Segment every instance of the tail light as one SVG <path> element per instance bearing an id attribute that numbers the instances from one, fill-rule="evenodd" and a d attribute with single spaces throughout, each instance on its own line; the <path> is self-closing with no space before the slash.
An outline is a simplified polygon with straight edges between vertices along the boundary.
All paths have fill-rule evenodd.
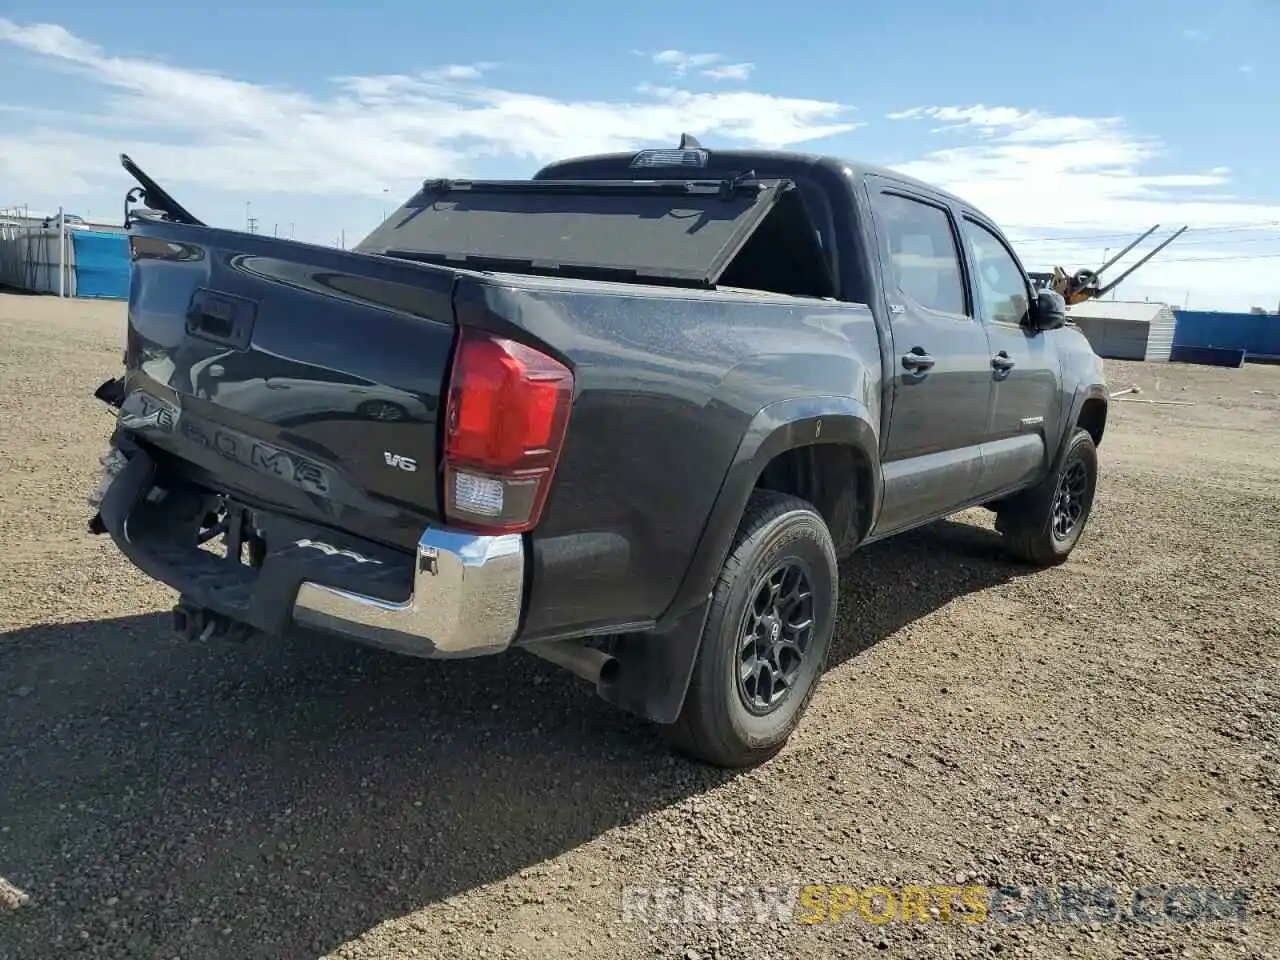
<path id="1" fill-rule="evenodd" d="M 519 532 L 533 528 L 540 518 L 564 441 L 574 386 L 572 371 L 557 360 L 518 342 L 463 327 L 454 359 L 447 402 L 444 450 L 445 512 L 450 523 L 481 532 Z"/>

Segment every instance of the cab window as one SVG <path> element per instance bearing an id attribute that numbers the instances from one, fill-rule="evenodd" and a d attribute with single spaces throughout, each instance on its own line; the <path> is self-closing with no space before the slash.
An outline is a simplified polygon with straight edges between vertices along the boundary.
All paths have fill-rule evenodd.
<path id="1" fill-rule="evenodd" d="M 984 310 L 984 318 L 989 321 L 1020 325 L 1026 318 L 1030 305 L 1030 296 L 1026 281 L 1016 262 L 1003 243 L 988 228 L 965 217 L 962 228 L 973 259 L 976 283 Z"/>
<path id="2" fill-rule="evenodd" d="M 897 194 L 881 193 L 874 198 L 874 210 L 886 250 L 890 284 L 917 304 L 929 310 L 956 315 L 966 315 L 965 292 L 950 217 L 942 208 Z"/>

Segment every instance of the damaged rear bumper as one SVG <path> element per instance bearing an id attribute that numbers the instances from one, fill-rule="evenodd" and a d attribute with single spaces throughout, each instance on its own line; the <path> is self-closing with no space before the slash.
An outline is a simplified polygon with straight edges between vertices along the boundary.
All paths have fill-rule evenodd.
<path id="1" fill-rule="evenodd" d="M 430 658 L 471 657 L 507 650 L 519 632 L 525 568 L 523 540 L 518 534 L 485 537 L 439 527 L 425 528 L 413 555 L 256 508 L 224 502 L 229 533 L 227 557 L 198 546 L 197 535 L 216 495 L 180 482 L 159 482 L 157 464 L 144 449 L 125 442 L 103 459 L 103 477 L 91 501 L 100 508 L 90 525 L 95 532 L 108 532 L 121 551 L 142 571 L 180 592 L 184 611 L 199 613 L 198 622 L 220 618 L 270 633 L 283 633 L 296 623 L 409 655 Z"/>

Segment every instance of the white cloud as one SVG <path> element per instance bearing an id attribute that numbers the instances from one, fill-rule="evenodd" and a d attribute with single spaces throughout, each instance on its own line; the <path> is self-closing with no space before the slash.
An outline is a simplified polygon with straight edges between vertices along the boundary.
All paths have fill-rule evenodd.
<path id="1" fill-rule="evenodd" d="M 655 64 L 668 67 L 678 76 L 682 76 L 693 70 L 707 67 L 718 62 L 723 59 L 722 55 L 714 53 L 688 53 L 673 49 L 667 49 L 654 54 L 652 58 Z"/>
<path id="2" fill-rule="evenodd" d="M 672 86 L 644 86 L 633 101 L 563 100 L 482 82 L 495 64 L 447 65 L 412 74 L 334 78 L 329 92 L 315 93 L 264 85 L 148 59 L 116 57 L 54 25 L 21 26 L 0 17 L 0 42 L 23 48 L 53 67 L 77 71 L 87 83 L 81 122 L 46 123 L 8 132 L 0 159 L 0 178 L 7 190 L 76 192 L 119 181 L 114 157 L 122 148 L 172 183 L 197 182 L 208 188 L 238 191 L 381 196 L 384 186 L 437 173 L 465 174 L 478 158 L 499 156 L 532 165 L 575 154 L 674 141 L 682 131 L 745 143 L 782 147 L 853 129 L 847 106 L 832 101 L 782 97 L 750 92 L 695 93 Z M 690 60 L 664 60 L 698 66 L 716 55 L 692 55 Z"/>
<path id="3" fill-rule="evenodd" d="M 55 109 L 12 102 L 0 103 L 0 202 L 115 211 L 127 184 L 115 156 L 127 151 L 197 212 L 214 222 L 241 223 L 246 199 L 262 217 L 298 222 L 298 236 L 329 241 L 345 226 L 352 237 L 373 226 L 382 202 L 401 198 L 427 175 L 466 175 L 501 165 L 517 176 L 548 160 L 586 153 L 674 143 L 682 131 L 719 144 L 793 147 L 862 127 L 850 107 L 837 101 L 783 97 L 746 89 L 689 90 L 679 78 L 718 72 L 722 79 L 745 79 L 750 67 L 715 53 L 643 53 L 675 76 L 667 83 L 642 85 L 628 98 L 571 100 L 511 89 L 493 80 L 500 67 L 492 63 L 436 65 L 412 74 L 335 77 L 325 90 L 303 92 L 143 58 L 117 57 L 55 25 L 20 26 L 0 17 L 0 46 L 19 47 L 45 68 L 74 71 L 81 87 L 76 104 Z M 1191 286 L 1193 303 L 1208 297 L 1228 305 L 1275 302 L 1280 260 L 1258 259 L 1189 264 L 1188 259 L 1278 252 L 1280 208 L 1229 194 L 1232 169 L 1219 165 L 1206 170 L 1162 169 L 1162 143 L 1132 133 L 1119 118 L 1051 115 L 1037 110 L 982 105 L 915 107 L 888 115 L 934 133 L 936 147 L 902 159 L 897 169 L 952 190 L 985 210 L 1021 241 L 1075 234 L 1079 242 L 1019 243 L 1029 264 L 1097 265 L 1106 246 L 1116 250 L 1153 223 L 1196 228 L 1134 277 L 1123 295 L 1143 292 L 1137 281 L 1178 302 Z M 1230 235 L 1195 231 L 1231 225 Z M 853 156 L 873 154 L 872 148 L 851 148 Z"/>
<path id="4" fill-rule="evenodd" d="M 748 79 L 750 74 L 754 68 L 754 64 L 747 62 L 739 62 L 713 67 L 703 71 L 703 75 L 717 80 L 739 80 L 744 81 Z"/>
<path id="5" fill-rule="evenodd" d="M 1131 263 L 1163 237 L 1185 223 L 1193 227 L 1116 291 L 1119 297 L 1151 295 L 1181 302 L 1188 288 L 1224 304 L 1274 303 L 1280 296 L 1276 283 L 1280 259 L 1268 259 L 1272 253 L 1280 254 L 1280 204 L 1248 201 L 1222 192 L 1231 171 L 1222 165 L 1206 171 L 1151 172 L 1165 150 L 1160 141 L 1131 133 L 1120 119 L 1054 115 L 1034 110 L 978 105 L 910 108 L 890 115 L 891 120 L 935 121 L 934 131 L 949 141 L 919 158 L 893 164 L 898 171 L 939 185 L 981 208 L 1010 233 L 1031 270 L 1058 263 L 1071 268 L 1100 265 L 1105 247 L 1114 253 L 1155 223 L 1163 228 L 1120 264 Z M 1079 238 L 1048 243 L 1038 238 L 1072 236 Z"/>
<path id="6" fill-rule="evenodd" d="M 1255 72 L 1255 68 L 1251 65 L 1242 65 L 1238 68 L 1240 72 L 1246 74 L 1251 74 Z"/>
<path id="7" fill-rule="evenodd" d="M 718 80 L 733 80 L 746 81 L 756 65 L 749 62 L 724 63 L 726 56 L 716 53 L 689 53 L 669 48 L 652 55 L 652 61 L 657 65 L 667 67 L 677 77 L 683 77 L 693 71 L 710 78 Z"/>

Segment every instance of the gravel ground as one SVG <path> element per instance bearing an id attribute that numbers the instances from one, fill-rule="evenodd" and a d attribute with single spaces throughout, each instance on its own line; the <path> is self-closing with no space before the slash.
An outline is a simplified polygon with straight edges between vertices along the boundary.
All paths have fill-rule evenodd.
<path id="1" fill-rule="evenodd" d="M 712 771 L 671 756 L 646 726 L 599 703 L 581 683 L 526 655 L 453 663 L 420 663 L 310 634 L 277 643 L 186 645 L 165 633 L 172 594 L 135 572 L 104 539 L 87 535 L 85 499 L 111 419 L 89 394 L 117 370 L 124 320 L 120 305 L 0 296 L 0 912 L 0 958 L 603 957 L 745 958 L 901 954 L 935 957 L 1280 957 L 1280 620 L 1280 367 L 1212 368 L 1108 363 L 1113 389 L 1136 382 L 1146 397 L 1193 401 L 1185 406 L 1117 402 L 1101 452 L 1104 472 L 1090 530 L 1068 565 L 1036 574 L 1006 563 L 983 510 L 866 550 L 843 568 L 838 652 L 802 728 L 776 761 L 745 775 Z M 623 917 L 623 886 L 702 885 L 1109 885 L 1119 889 L 1184 884 L 1251 891 L 1246 922 L 1062 923 L 869 922 L 855 909 L 834 923 L 756 922 L 646 923 Z"/>

